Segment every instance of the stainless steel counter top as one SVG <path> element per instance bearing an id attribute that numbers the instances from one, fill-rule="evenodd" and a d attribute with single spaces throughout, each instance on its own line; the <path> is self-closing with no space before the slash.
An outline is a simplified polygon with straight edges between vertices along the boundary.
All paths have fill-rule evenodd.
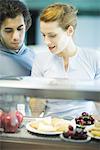
<path id="1" fill-rule="evenodd" d="M 44 98 L 67 99 L 90 99 L 98 101 L 100 101 L 100 81 L 72 81 L 65 79 L 55 79 L 37 78 L 26 77 L 24 78 L 19 78 L 15 80 L 14 79 L 12 80 L 0 80 L 0 94 L 13 94 L 24 95 L 38 97 Z"/>

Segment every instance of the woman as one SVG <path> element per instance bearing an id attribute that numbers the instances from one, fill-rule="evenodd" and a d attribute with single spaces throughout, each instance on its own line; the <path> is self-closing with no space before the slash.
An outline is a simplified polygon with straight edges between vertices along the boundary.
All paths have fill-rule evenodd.
<path id="1" fill-rule="evenodd" d="M 57 3 L 52 5 L 51 5 L 44 9 L 41 14 L 40 17 L 40 29 L 42 34 L 44 38 L 44 42 L 45 42 L 49 50 L 50 51 L 39 53 L 34 61 L 32 69 L 32 76 L 35 77 L 46 77 L 67 78 L 73 80 L 96 80 L 100 79 L 100 53 L 92 50 L 86 49 L 82 49 L 75 44 L 73 38 L 75 31 L 75 30 L 77 23 L 77 13 L 78 11 L 73 6 L 66 4 Z M 90 113 L 97 113 L 94 103 L 91 101 L 87 101 L 83 100 L 79 101 L 75 100 L 74 101 L 70 100 L 62 100 L 64 101 L 56 100 L 48 100 L 47 103 L 46 111 L 45 115 L 55 115 L 64 117 L 67 116 L 71 116 L 75 117 L 76 116 L 80 113 L 84 111 L 86 111 Z"/>

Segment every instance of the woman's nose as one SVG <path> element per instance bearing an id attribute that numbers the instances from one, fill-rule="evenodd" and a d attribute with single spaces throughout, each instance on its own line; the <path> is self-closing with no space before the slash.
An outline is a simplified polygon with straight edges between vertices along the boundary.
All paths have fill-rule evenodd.
<path id="1" fill-rule="evenodd" d="M 49 38 L 45 36 L 44 41 L 47 45 L 51 43 L 50 39 Z"/>

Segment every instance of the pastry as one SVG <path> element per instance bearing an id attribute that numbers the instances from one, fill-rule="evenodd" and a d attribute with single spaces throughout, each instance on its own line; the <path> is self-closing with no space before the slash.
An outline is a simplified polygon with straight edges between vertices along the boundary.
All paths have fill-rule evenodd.
<path id="1" fill-rule="evenodd" d="M 98 122 L 95 122 L 94 127 L 89 130 L 90 133 L 94 136 L 96 136 L 100 137 L 100 121 L 96 121 Z"/>
<path id="2" fill-rule="evenodd" d="M 30 126 L 35 129 L 39 131 L 46 132 L 65 132 L 63 131 L 68 130 L 68 126 L 70 125 L 70 121 L 64 120 L 65 119 L 55 118 L 48 117 L 38 120 L 36 120 L 30 123 Z"/>
<path id="3" fill-rule="evenodd" d="M 92 130 L 91 129 L 91 133 L 92 135 L 100 137 L 100 131 Z"/>

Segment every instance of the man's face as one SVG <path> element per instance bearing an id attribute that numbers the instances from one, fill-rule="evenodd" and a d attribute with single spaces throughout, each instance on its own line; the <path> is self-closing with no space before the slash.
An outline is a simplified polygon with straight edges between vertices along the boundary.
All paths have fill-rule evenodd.
<path id="1" fill-rule="evenodd" d="M 22 45 L 24 41 L 25 33 L 25 24 L 24 19 L 22 15 L 19 15 L 15 18 L 10 18 L 4 19 L 6 20 L 2 23 L 0 31 L 0 39 L 3 45 L 8 48 L 12 50 L 16 50 L 20 49 L 20 48 Z"/>

